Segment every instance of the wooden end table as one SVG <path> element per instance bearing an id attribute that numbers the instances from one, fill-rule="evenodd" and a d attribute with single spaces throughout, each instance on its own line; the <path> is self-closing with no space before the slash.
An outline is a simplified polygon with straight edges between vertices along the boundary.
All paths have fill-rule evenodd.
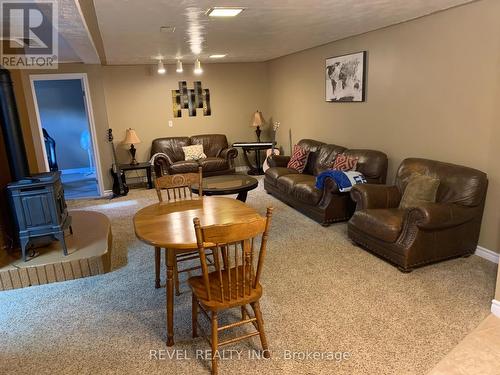
<path id="1" fill-rule="evenodd" d="M 250 169 L 248 172 L 249 175 L 264 175 L 263 166 L 264 159 L 261 158 L 261 151 L 273 148 L 272 147 L 273 143 L 276 144 L 276 142 L 236 142 L 231 146 L 240 148 L 243 150 L 243 154 L 245 162 Z M 253 165 L 249 158 L 248 154 L 253 151 L 255 154 L 255 165 Z"/>

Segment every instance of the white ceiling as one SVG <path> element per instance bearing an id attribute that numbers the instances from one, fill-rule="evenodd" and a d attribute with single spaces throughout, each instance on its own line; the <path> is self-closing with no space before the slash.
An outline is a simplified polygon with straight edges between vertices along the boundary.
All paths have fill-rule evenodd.
<path id="1" fill-rule="evenodd" d="M 151 63 L 154 56 L 160 55 L 165 56 L 167 62 L 174 62 L 176 57 L 181 57 L 186 61 L 193 60 L 197 54 L 203 62 L 210 54 L 227 53 L 227 58 L 217 61 L 234 62 L 264 61 L 336 40 L 412 19 L 471 1 L 467 0 L 284 0 L 233 0 L 225 1 L 201 0 L 93 0 L 108 64 L 138 64 Z M 206 10 L 215 6 L 237 6 L 247 8 L 238 17 L 227 19 L 214 19 L 205 15 Z M 160 26 L 175 26 L 175 33 L 160 33 Z"/>

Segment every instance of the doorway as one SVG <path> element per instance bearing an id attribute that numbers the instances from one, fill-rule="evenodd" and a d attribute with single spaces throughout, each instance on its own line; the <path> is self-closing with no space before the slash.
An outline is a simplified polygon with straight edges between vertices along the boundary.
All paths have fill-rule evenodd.
<path id="1" fill-rule="evenodd" d="M 31 84 L 45 161 L 46 171 L 61 171 L 61 177 L 66 199 L 96 198 L 103 195 L 102 184 L 102 178 L 95 134 L 95 130 L 89 96 L 87 78 L 85 74 L 52 74 L 48 75 L 31 75 Z"/>

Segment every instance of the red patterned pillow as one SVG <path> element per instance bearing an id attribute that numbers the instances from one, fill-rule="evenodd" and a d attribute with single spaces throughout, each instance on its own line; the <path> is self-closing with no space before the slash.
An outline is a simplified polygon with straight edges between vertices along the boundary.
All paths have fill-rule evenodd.
<path id="1" fill-rule="evenodd" d="M 305 149 L 298 145 L 294 145 L 294 147 L 292 155 L 290 160 L 288 163 L 287 168 L 295 169 L 296 170 L 300 173 L 304 171 L 307 161 L 309 155 L 309 151 L 305 150 Z"/>
<path id="2" fill-rule="evenodd" d="M 347 156 L 343 154 L 338 154 L 334 160 L 331 169 L 335 170 L 346 171 L 354 171 L 356 170 L 358 159 L 360 158 Z"/>

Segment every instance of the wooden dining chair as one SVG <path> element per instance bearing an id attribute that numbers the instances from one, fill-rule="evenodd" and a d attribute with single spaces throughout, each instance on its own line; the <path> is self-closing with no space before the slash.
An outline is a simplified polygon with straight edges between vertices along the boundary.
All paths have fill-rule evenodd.
<path id="1" fill-rule="evenodd" d="M 199 311 L 206 317 L 211 324 L 211 339 L 207 338 L 211 345 L 212 353 L 212 374 L 217 374 L 218 368 L 218 348 L 222 346 L 255 336 L 259 334 L 264 357 L 269 359 L 270 355 L 264 331 L 264 326 L 259 301 L 262 295 L 262 288 L 260 282 L 266 252 L 266 248 L 273 209 L 268 207 L 266 216 L 242 223 L 235 223 L 202 227 L 198 218 L 194 218 L 194 224 L 202 272 L 202 276 L 195 276 L 187 279 L 192 291 L 192 323 L 193 337 L 197 337 L 199 328 L 203 331 L 202 325 L 198 325 L 198 317 Z M 253 324 L 256 330 L 246 334 L 219 342 L 218 333 L 224 330 L 241 326 L 249 323 Z M 219 327 L 218 322 L 218 315 L 219 311 L 240 307 L 242 317 L 240 321 Z M 215 271 L 209 272 L 207 262 L 207 252 L 209 248 L 213 255 Z M 259 251 L 255 255 L 254 246 L 255 240 L 262 235 Z M 247 308 L 249 304 L 253 311 L 253 316 Z"/>
<path id="2" fill-rule="evenodd" d="M 199 192 L 198 196 L 202 198 L 202 169 L 200 166 L 197 173 L 192 173 L 169 175 L 161 176 L 155 180 L 155 186 L 159 201 L 164 202 L 163 196 L 166 192 L 166 198 L 168 202 L 177 200 L 194 199 L 191 186 L 195 184 L 199 185 Z M 177 255 L 174 267 L 174 279 L 176 295 L 180 295 L 179 280 L 179 273 L 186 272 L 201 268 L 197 266 L 179 270 L 178 263 L 198 259 L 198 254 L 195 252 L 183 253 Z M 161 248 L 155 246 L 155 287 L 160 289 Z M 167 255 L 165 251 L 165 264 Z"/>

